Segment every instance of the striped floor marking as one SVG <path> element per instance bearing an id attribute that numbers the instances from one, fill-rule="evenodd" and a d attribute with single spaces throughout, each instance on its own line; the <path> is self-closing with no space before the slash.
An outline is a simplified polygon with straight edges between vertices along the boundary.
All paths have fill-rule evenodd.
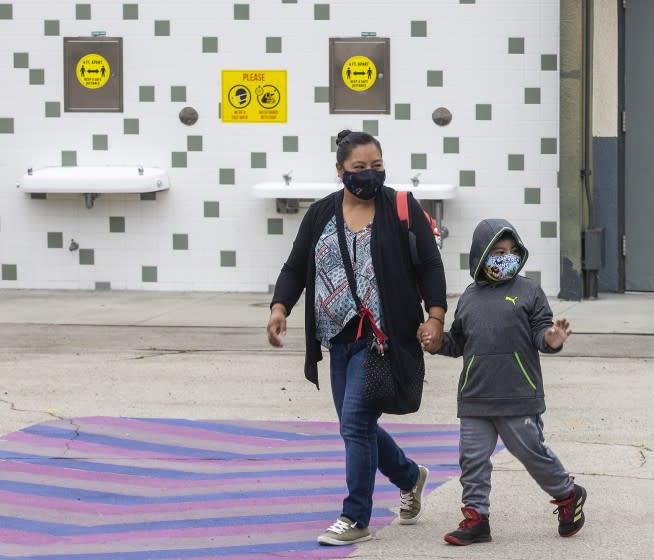
<path id="1" fill-rule="evenodd" d="M 353 547 L 320 547 L 315 537 L 338 517 L 345 492 L 343 444 L 335 422 L 209 421 L 99 417 L 87 417 L 38 424 L 0 438 L 0 560 L 17 558 L 39 560 L 110 560 L 217 559 L 260 560 L 274 558 L 305 560 L 343 558 L 352 553 Z M 427 493 L 458 474 L 458 425 L 383 424 L 410 456 L 431 469 Z M 384 477 L 377 475 L 372 529 L 381 527 L 395 520 L 400 494 Z"/>

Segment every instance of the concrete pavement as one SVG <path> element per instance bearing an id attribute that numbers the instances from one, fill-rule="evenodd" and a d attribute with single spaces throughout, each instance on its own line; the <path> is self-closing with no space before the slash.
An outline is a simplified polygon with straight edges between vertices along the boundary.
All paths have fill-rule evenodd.
<path id="1" fill-rule="evenodd" d="M 317 391 L 302 378 L 303 316 L 300 307 L 291 315 L 284 349 L 269 348 L 265 336 L 269 296 L 265 294 L 21 291 L 0 291 L 0 380 L 0 433 L 5 434 L 48 419 L 98 415 L 206 419 L 335 420 L 328 389 L 327 360 L 320 367 L 323 391 Z M 442 543 L 442 534 L 454 528 L 459 521 L 460 487 L 455 479 L 430 494 L 424 519 L 413 528 L 392 524 L 352 552 L 352 557 L 370 559 L 446 558 L 549 559 L 553 557 L 608 559 L 651 559 L 654 540 L 650 525 L 654 512 L 654 420 L 652 416 L 654 345 L 654 294 L 602 294 L 600 299 L 569 303 L 549 298 L 555 314 L 570 319 L 574 333 L 561 355 L 543 357 L 548 410 L 544 417 L 547 442 L 589 492 L 586 527 L 574 539 L 559 539 L 549 500 L 507 452 L 500 453 L 495 461 L 492 513 L 493 544 L 459 548 Z M 456 423 L 455 390 L 461 361 L 428 356 L 426 387 L 422 410 L 408 417 L 388 417 L 389 421 L 424 423 Z M 453 297 L 449 320 L 456 304 Z"/>

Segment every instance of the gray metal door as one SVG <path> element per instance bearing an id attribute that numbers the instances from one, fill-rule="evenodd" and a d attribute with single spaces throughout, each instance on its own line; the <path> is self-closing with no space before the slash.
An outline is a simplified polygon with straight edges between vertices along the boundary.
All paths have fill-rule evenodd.
<path id="1" fill-rule="evenodd" d="M 625 212 L 625 289 L 638 291 L 654 291 L 654 225 L 652 221 L 654 213 L 654 73 L 651 68 L 654 57 L 654 2 L 650 0 L 630 0 L 627 4 L 625 18 L 625 106 L 627 118 L 627 127 L 625 137 Z"/>

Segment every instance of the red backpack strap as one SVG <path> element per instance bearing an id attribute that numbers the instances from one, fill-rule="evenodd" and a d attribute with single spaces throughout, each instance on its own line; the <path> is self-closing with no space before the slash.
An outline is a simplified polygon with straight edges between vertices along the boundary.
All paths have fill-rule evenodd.
<path id="1" fill-rule="evenodd" d="M 408 191 L 396 191 L 396 205 L 397 213 L 399 218 L 401 222 L 406 222 L 408 229 L 410 229 L 410 218 L 408 206 Z"/>

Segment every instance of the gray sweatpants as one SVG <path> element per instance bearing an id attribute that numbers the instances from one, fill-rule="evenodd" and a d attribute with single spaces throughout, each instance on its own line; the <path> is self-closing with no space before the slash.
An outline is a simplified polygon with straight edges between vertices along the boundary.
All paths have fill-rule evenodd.
<path id="1" fill-rule="evenodd" d="M 459 463 L 462 471 L 460 479 L 463 489 L 463 505 L 487 516 L 489 512 L 492 464 L 490 458 L 496 446 L 499 434 L 507 450 L 521 462 L 532 477 L 546 493 L 556 499 L 567 497 L 573 489 L 574 483 L 558 458 L 544 443 L 543 424 L 540 415 L 530 416 L 483 417 L 464 417 L 460 419 Z"/>

